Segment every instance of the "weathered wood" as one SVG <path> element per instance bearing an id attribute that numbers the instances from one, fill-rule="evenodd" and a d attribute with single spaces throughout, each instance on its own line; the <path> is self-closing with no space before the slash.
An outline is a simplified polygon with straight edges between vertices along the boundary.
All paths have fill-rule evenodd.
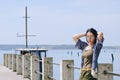
<path id="1" fill-rule="evenodd" d="M 17 54 L 12 54 L 12 68 L 13 72 L 16 72 L 16 67 L 17 69 L 16 64 L 16 58 Z"/>
<path id="2" fill-rule="evenodd" d="M 23 55 L 22 58 L 22 74 L 24 78 L 30 78 L 30 62 L 31 64 L 30 60 L 31 54 L 30 56 L 28 52 L 27 55 Z"/>
<path id="3" fill-rule="evenodd" d="M 9 69 L 10 63 L 9 59 L 10 55 L 8 53 L 8 61 L 7 59 L 8 63 L 8 67 Z"/>
<path id="4" fill-rule="evenodd" d="M 12 69 L 12 54 L 8 54 L 8 68 L 11 69 Z"/>
<path id="5" fill-rule="evenodd" d="M 5 64 L 6 58 L 6 54 L 3 54 L 3 66 L 6 66 L 6 62 Z"/>
<path id="6" fill-rule="evenodd" d="M 106 70 L 112 72 L 113 72 L 113 64 L 99 64 L 98 67 L 98 80 L 113 80 L 113 76 L 111 75 L 107 75 L 106 73 L 106 75 L 102 73 Z"/>
<path id="7" fill-rule="evenodd" d="M 4 54 L 3 56 L 4 62 L 3 60 L 4 66 L 8 67 L 8 54 Z"/>
<path id="8" fill-rule="evenodd" d="M 18 75 L 22 75 L 22 55 L 17 55 L 17 73 Z"/>
<path id="9" fill-rule="evenodd" d="M 36 73 L 39 72 L 39 61 L 36 60 L 40 59 L 37 57 L 39 56 L 33 55 L 31 57 L 31 80 L 40 80 L 39 77 L 40 79 L 40 74 Z"/>
<path id="10" fill-rule="evenodd" d="M 43 78 L 42 76 L 43 79 L 41 80 L 54 80 L 49 77 L 53 77 L 53 64 L 50 63 L 53 63 L 53 59 L 51 58 L 44 58 L 42 64 L 42 66 L 43 70 L 42 68 L 43 72 Z"/>
<path id="11" fill-rule="evenodd" d="M 8 69 L 8 54 L 6 54 L 5 57 L 5 63 L 7 64 L 5 64 Z"/>
<path id="12" fill-rule="evenodd" d="M 74 61 L 72 60 L 62 60 L 60 64 L 60 80 L 74 80 L 74 68 L 71 68 L 67 66 L 69 65 L 73 65 L 74 67 Z"/>

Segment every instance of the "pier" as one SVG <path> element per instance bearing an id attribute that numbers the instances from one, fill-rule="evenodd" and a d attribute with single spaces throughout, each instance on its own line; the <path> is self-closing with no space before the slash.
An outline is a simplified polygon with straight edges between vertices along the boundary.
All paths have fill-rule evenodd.
<path id="1" fill-rule="evenodd" d="M 80 68 L 76 66 L 75 67 L 74 60 L 61 60 L 60 63 L 57 63 L 53 62 L 53 58 L 52 57 L 48 57 L 46 56 L 41 59 L 40 60 L 39 56 L 29 53 L 25 54 L 4 54 L 4 66 L 2 65 L 0 65 L 0 71 L 1 69 L 0 74 L 3 76 L 0 76 L 0 79 L 9 80 L 10 80 L 11 77 L 11 80 L 57 80 L 54 76 L 53 73 L 53 65 L 57 65 L 60 66 L 60 73 L 59 71 L 60 75 L 60 79 L 59 80 L 74 80 L 74 71 L 76 68 L 79 72 L 80 70 Z M 98 69 L 98 80 L 113 80 L 113 75 L 116 76 L 120 76 L 119 74 L 113 73 L 113 65 L 111 64 L 106 63 L 108 64 L 103 63 L 105 64 L 99 64 Z"/>
<path id="2" fill-rule="evenodd" d="M 2 65 L 0 65 L 0 80 L 30 80 L 26 78 L 21 77 L 23 76 L 21 75 L 17 75 L 16 72 L 14 72 L 6 67 Z"/>

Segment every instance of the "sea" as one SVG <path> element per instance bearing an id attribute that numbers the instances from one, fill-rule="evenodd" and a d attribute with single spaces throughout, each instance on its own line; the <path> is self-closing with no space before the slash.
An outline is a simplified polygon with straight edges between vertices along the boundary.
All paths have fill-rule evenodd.
<path id="1" fill-rule="evenodd" d="M 74 65 L 77 67 L 81 67 L 81 50 L 75 49 L 48 49 L 47 53 L 47 57 L 53 57 L 53 62 L 56 63 L 60 63 L 61 60 L 74 60 Z M 98 63 L 109 63 L 113 64 L 113 72 L 119 74 L 120 74 L 120 61 L 119 63 L 120 59 L 120 48 L 103 48 L 101 51 L 100 55 L 99 56 Z M 18 54 L 20 53 L 15 51 L 17 50 L 11 49 L 4 49 L 6 50 L 0 49 L 0 64 L 3 64 L 3 54 L 5 53 L 10 54 L 8 53 Z M 60 80 L 60 66 L 56 65 L 53 65 L 53 76 L 56 80 Z M 79 80 L 80 72 L 80 70 L 74 69 L 74 80 Z M 120 80 L 120 76 L 118 77 L 119 76 L 114 76 L 113 80 Z"/>

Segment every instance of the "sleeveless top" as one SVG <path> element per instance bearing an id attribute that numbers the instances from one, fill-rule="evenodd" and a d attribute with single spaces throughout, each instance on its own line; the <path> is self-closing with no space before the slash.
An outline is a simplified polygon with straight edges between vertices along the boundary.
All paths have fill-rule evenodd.
<path id="1" fill-rule="evenodd" d="M 92 64 L 93 54 L 93 49 L 91 48 L 92 49 L 85 50 L 83 51 L 82 56 L 83 65 L 82 68 L 92 68 Z"/>

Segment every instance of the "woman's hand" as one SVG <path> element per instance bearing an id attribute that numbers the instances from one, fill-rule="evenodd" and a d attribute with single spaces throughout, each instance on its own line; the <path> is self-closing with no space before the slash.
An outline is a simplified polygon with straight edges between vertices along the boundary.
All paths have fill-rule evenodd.
<path id="1" fill-rule="evenodd" d="M 98 41 L 101 41 L 103 38 L 103 32 L 98 32 L 98 36 L 96 37 L 98 37 Z"/>
<path id="2" fill-rule="evenodd" d="M 97 71 L 93 70 L 91 70 L 91 75 L 95 78 L 97 78 Z"/>
<path id="3" fill-rule="evenodd" d="M 84 33 L 82 34 L 77 34 L 73 35 L 73 39 L 75 42 L 76 44 L 80 38 L 86 36 L 86 34 Z"/>

